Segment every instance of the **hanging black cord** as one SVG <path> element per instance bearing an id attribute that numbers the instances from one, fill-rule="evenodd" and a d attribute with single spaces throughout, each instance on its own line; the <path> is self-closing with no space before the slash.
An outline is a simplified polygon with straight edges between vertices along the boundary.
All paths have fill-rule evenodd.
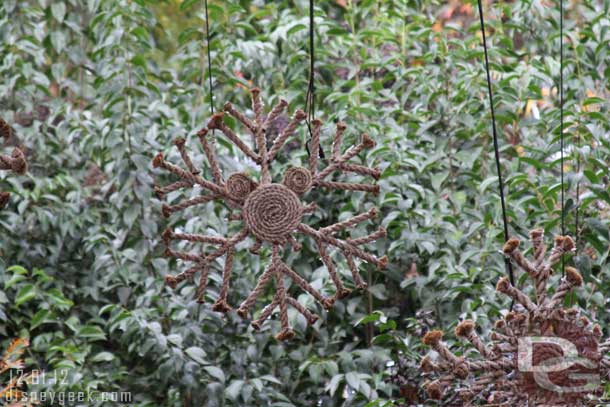
<path id="1" fill-rule="evenodd" d="M 314 8 L 314 0 L 310 0 L 309 5 L 309 44 L 310 64 L 309 79 L 306 104 L 308 117 L 307 119 L 309 126 L 315 115 L 315 86 L 314 82 L 315 72 L 314 73 L 315 65 L 315 54 L 314 41 L 315 31 Z"/>
<path id="2" fill-rule="evenodd" d="M 478 5 L 484 52 L 486 74 L 492 124 L 493 140 L 496 167 L 497 171 L 500 197 L 501 201 L 504 235 L 505 242 L 509 240 L 509 234 L 504 193 L 504 185 L 501 171 L 500 158 L 494 108 L 492 87 L 491 82 L 488 53 L 486 41 L 485 26 L 482 4 L 482 0 L 478 0 Z M 509 258 L 505 256 L 505 266 L 508 272 L 511 284 L 515 285 L 514 276 L 512 265 Z"/>
<path id="3" fill-rule="evenodd" d="M 307 116 L 306 123 L 308 128 L 310 139 L 313 137 L 312 128 L 312 122 L 315 117 L 315 47 L 314 43 L 315 37 L 314 1 L 315 0 L 309 0 L 309 45 L 310 67 L 308 88 L 306 98 L 306 106 Z M 324 153 L 320 145 L 318 154 L 320 158 L 324 158 Z M 311 154 L 309 147 L 309 141 L 306 144 L 306 149 L 308 156 Z"/>
<path id="4" fill-rule="evenodd" d="M 206 39 L 207 56 L 208 70 L 209 83 L 210 99 L 210 107 L 212 115 L 214 114 L 214 102 L 213 91 L 214 93 L 213 84 L 213 80 L 211 59 L 210 38 L 209 21 L 208 4 L 208 0 L 204 0 L 205 10 L 205 17 Z"/>
<path id="5" fill-rule="evenodd" d="M 564 104 L 563 81 L 563 68 L 564 64 L 563 57 L 563 0 L 559 0 L 560 8 L 560 71 L 559 85 L 560 103 L 560 158 L 561 190 L 561 230 L 562 236 L 565 236 L 565 197 L 564 174 Z M 561 264 L 562 268 L 562 277 L 565 277 L 565 264 L 563 256 Z"/>

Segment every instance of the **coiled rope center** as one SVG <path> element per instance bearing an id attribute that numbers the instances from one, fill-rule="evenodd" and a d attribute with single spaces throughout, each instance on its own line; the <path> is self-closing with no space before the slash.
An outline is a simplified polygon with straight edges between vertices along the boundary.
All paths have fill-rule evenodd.
<path id="1" fill-rule="evenodd" d="M 285 186 L 280 184 L 270 184 L 259 187 L 248 196 L 243 208 L 243 216 L 248 227 L 255 236 L 261 240 L 276 243 L 282 243 L 290 233 L 294 231 L 301 221 L 303 210 L 300 202 L 296 194 Z"/>

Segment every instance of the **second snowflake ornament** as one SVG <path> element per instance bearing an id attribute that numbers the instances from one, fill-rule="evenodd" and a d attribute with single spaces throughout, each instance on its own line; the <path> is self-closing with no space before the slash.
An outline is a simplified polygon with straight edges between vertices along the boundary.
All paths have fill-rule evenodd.
<path id="1" fill-rule="evenodd" d="M 263 245 L 271 247 L 271 259 L 252 291 L 237 307 L 237 313 L 245 319 L 270 283 L 275 283 L 275 296 L 251 324 L 256 330 L 278 308 L 281 330 L 275 337 L 280 340 L 292 338 L 295 334 L 288 322 L 288 306 L 292 307 L 304 316 L 310 324 L 318 318 L 286 291 L 285 279 L 291 280 L 295 285 L 315 298 L 327 310 L 337 300 L 351 293 L 343 284 L 329 251 L 335 249 L 345 257 L 356 287 L 367 287 L 359 275 L 358 262 L 363 261 L 384 268 L 388 258 L 375 256 L 362 247 L 385 235 L 385 230 L 380 228 L 370 234 L 357 238 L 340 239 L 336 234 L 374 218 L 377 212 L 375 208 L 351 218 L 320 229 L 311 228 L 305 221 L 307 216 L 316 209 L 315 203 L 303 203 L 302 198 L 309 190 L 324 189 L 337 189 L 378 193 L 378 186 L 372 184 L 339 182 L 326 180 L 335 173 L 352 173 L 379 178 L 380 170 L 353 162 L 361 152 L 374 146 L 373 140 L 367 135 L 363 135 L 360 143 L 342 152 L 345 123 L 338 123 L 332 145 L 332 153 L 328 164 L 322 169 L 317 154 L 310 155 L 307 167 L 291 167 L 280 177 L 274 178 L 271 170 L 274 163 L 288 140 L 293 137 L 298 126 L 304 124 L 306 114 L 299 109 L 269 146 L 266 131 L 288 106 L 283 98 L 265 117 L 258 87 L 251 90 L 253 119 L 238 111 L 228 102 L 224 107 L 224 112 L 215 114 L 198 136 L 212 175 L 212 180 L 203 179 L 186 150 L 184 138 L 175 141 L 186 170 L 167 161 L 161 153 L 154 158 L 153 166 L 174 173 L 180 180 L 164 187 L 155 187 L 156 194 L 161 199 L 167 193 L 181 189 L 201 188 L 201 195 L 162 208 L 165 216 L 211 201 L 224 202 L 231 211 L 230 219 L 241 222 L 240 230 L 231 237 L 180 233 L 168 228 L 163 234 L 167 255 L 194 264 L 189 269 L 175 276 L 166 276 L 166 283 L 172 288 L 181 282 L 199 276 L 197 293 L 199 301 L 203 303 L 210 271 L 216 259 L 225 258 L 219 295 L 211 309 L 224 313 L 232 309 L 227 300 L 233 268 L 233 258 L 238 244 L 250 237 L 252 241 L 250 252 L 258 256 Z M 336 289 L 334 296 L 326 297 L 283 261 L 282 254 L 286 244 L 297 252 L 301 247 L 298 236 L 306 236 L 312 239 Z M 256 180 L 242 173 L 234 173 L 225 178 L 219 164 L 213 130 L 218 130 L 260 169 Z M 250 146 L 231 128 L 225 123 L 225 113 L 235 118 L 254 139 L 254 147 Z M 321 120 L 313 120 L 310 151 L 318 152 L 320 144 Z M 188 252 L 173 250 L 171 244 L 175 241 L 184 241 L 203 245 L 199 250 Z"/>

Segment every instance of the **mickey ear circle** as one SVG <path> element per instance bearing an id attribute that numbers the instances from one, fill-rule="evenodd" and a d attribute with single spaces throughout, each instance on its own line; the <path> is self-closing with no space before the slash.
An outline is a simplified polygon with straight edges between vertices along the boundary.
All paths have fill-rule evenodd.
<path id="1" fill-rule="evenodd" d="M 241 201 L 245 200 L 248 196 L 256 187 L 256 183 L 252 180 L 244 173 L 235 173 L 230 175 L 226 182 L 225 188 L 227 193 L 229 197 L 237 201 Z"/>
<path id="2" fill-rule="evenodd" d="M 285 173 L 283 181 L 284 185 L 298 195 L 304 194 L 306 192 L 311 188 L 312 184 L 312 176 L 309 170 L 303 167 L 290 167 Z"/>

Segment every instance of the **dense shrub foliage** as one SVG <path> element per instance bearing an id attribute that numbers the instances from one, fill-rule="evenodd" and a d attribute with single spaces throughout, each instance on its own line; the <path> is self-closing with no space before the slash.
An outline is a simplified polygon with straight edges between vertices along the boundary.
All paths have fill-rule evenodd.
<path id="1" fill-rule="evenodd" d="M 27 367 L 67 373 L 64 380 L 39 385 L 55 391 L 130 391 L 136 406 L 380 406 L 423 399 L 415 366 L 424 351 L 419 335 L 432 326 L 452 329 L 459 316 L 475 319 L 485 330 L 507 303 L 494 293 L 494 284 L 505 271 L 500 249 L 503 237 L 476 2 L 336 0 L 316 6 L 316 113 L 329 130 L 335 120 L 347 121 L 351 143 L 366 131 L 378 142 L 366 158 L 383 168 L 378 197 L 339 192 L 317 197 L 319 225 L 364 211 L 374 204 L 382 208 L 379 220 L 389 235 L 370 249 L 391 258 L 388 270 L 362 269 L 370 290 L 343 299 L 328 313 L 312 303 L 324 320 L 309 329 L 292 314 L 298 338 L 285 344 L 273 340 L 269 326 L 258 333 L 232 313 L 226 319 L 195 301 L 190 283 L 173 292 L 163 284 L 163 277 L 183 266 L 164 258 L 159 234 L 170 222 L 194 231 L 204 223 L 219 234 L 227 234 L 222 204 L 188 212 L 187 221 L 160 216 L 160 202 L 153 195 L 154 173 L 149 162 L 157 151 L 170 151 L 174 137 L 187 137 L 195 148 L 195 132 L 206 123 L 210 112 L 203 1 L 95 0 L 3 0 L 0 7 L 0 116 L 12 123 L 16 135 L 3 146 L 24 145 L 30 165 L 29 174 L 20 177 L 0 175 L 1 189 L 13 192 L 10 205 L 0 213 L 0 331 L 4 348 L 16 337 L 29 337 L 31 345 L 25 356 Z M 524 237 L 533 226 L 544 227 L 550 235 L 560 232 L 561 206 L 559 175 L 559 47 L 557 3 L 532 1 L 487 4 L 491 63 L 511 235 Z M 569 1 L 565 23 L 566 227 L 577 241 L 578 253 L 569 261 L 580 267 L 587 284 L 572 298 L 604 325 L 610 318 L 607 309 L 610 243 L 610 137 L 609 98 L 610 2 L 606 0 Z M 247 86 L 260 85 L 268 105 L 285 96 L 293 109 L 305 106 L 308 72 L 308 1 L 210 1 L 211 49 L 216 109 L 228 101 L 248 107 Z M 237 256 L 232 301 L 245 297 L 262 265 L 244 250 Z M 319 288 L 332 285 L 310 247 L 289 258 L 292 265 Z M 247 165 L 227 143 L 221 143 L 222 166 L 237 171 Z M 292 145 L 291 160 L 307 158 L 302 144 Z M 401 365 L 399 385 L 390 378 Z"/>

